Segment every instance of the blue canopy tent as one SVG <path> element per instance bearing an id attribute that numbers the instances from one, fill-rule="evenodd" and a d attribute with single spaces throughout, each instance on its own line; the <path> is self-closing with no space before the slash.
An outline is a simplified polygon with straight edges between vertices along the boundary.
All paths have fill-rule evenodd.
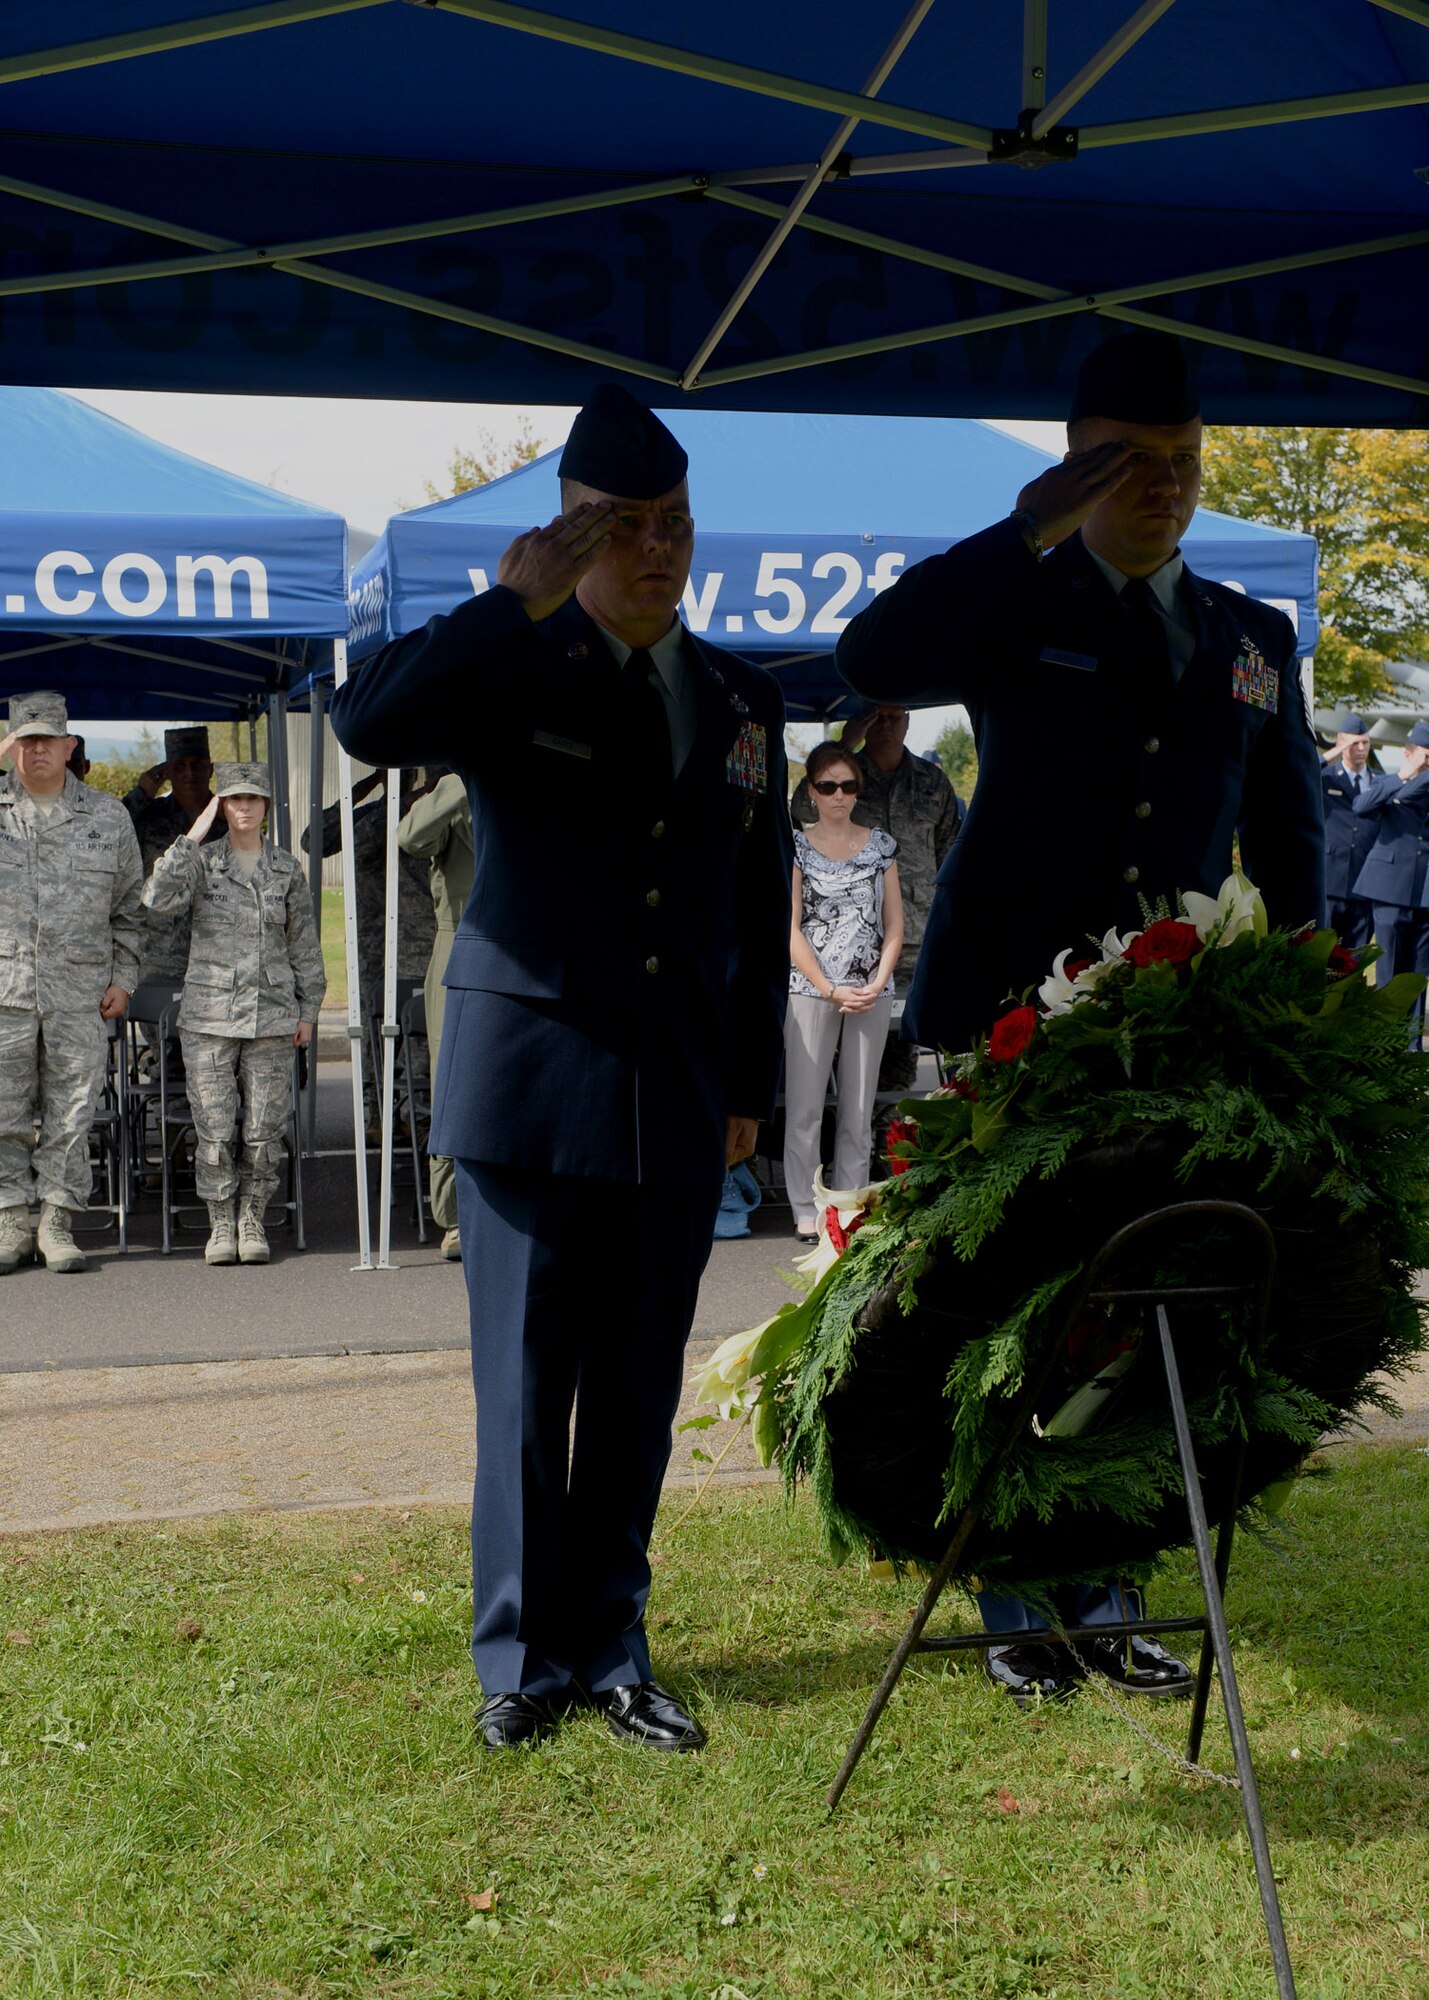
<path id="1" fill-rule="evenodd" d="M 38 687 L 58 687 L 76 719 L 250 721 L 267 711 L 276 837 L 291 843 L 285 706 L 317 665 L 329 667 L 345 636 L 346 523 L 341 517 L 168 448 L 76 399 L 45 388 L 0 388 L 0 699 Z M 320 702 L 314 701 L 309 803 L 314 819 L 320 807 Z M 321 861 L 315 841 L 310 882 L 320 912 Z M 360 1180 L 360 1226 L 366 1255 L 365 1181 Z M 355 967 L 355 911 L 349 911 L 349 962 Z M 355 1130 L 361 1134 L 360 1079 L 355 1094 Z"/>
<path id="2" fill-rule="evenodd" d="M 1053 462 L 1049 456 L 982 421 L 732 413 L 687 409 L 664 413 L 690 451 L 692 503 L 697 525 L 695 561 L 682 609 L 690 627 L 776 668 L 793 719 L 837 716 L 858 706 L 832 667 L 832 647 L 850 618 L 905 567 L 943 549 L 1008 511 L 1021 487 Z M 349 649 L 360 656 L 493 582 L 499 556 L 515 534 L 558 513 L 557 450 L 504 477 L 445 501 L 396 516 L 352 574 Z M 1185 542 L 1188 561 L 1204 574 L 1282 605 L 1296 622 L 1302 653 L 1312 653 L 1318 635 L 1316 541 L 1206 510 L 1196 514 Z"/>
<path id="3" fill-rule="evenodd" d="M 1429 0 L 905 0 L 907 10 L 834 0 L 730 0 L 707 10 L 657 8 L 641 0 L 190 0 L 53 0 L 5 10 L 0 32 L 5 160 L 0 185 L 0 379 L 28 382 L 576 403 L 596 377 L 621 372 L 661 403 L 917 414 L 1060 415 L 1079 361 L 1105 332 L 1127 325 L 1174 325 L 1195 346 L 1207 411 L 1218 420 L 1407 425 L 1429 421 L 1422 323 L 1429 224 Z"/>

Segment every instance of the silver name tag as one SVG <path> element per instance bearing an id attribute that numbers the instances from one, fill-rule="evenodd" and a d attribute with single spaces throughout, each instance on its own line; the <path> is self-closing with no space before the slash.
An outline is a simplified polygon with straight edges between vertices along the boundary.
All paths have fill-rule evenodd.
<path id="1" fill-rule="evenodd" d="M 577 757 L 589 760 L 592 755 L 592 747 L 576 740 L 552 734 L 536 729 L 533 733 L 533 740 L 536 745 Z"/>

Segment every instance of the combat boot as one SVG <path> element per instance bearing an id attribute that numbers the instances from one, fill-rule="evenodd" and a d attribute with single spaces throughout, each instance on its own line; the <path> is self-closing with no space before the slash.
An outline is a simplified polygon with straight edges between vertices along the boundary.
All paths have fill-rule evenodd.
<path id="1" fill-rule="evenodd" d="M 42 1204 L 36 1242 L 36 1247 L 47 1268 L 60 1274 L 84 1271 L 88 1267 L 85 1255 L 75 1242 L 72 1234 L 70 1209 L 46 1200 Z"/>
<path id="2" fill-rule="evenodd" d="M 20 1263 L 29 1261 L 33 1247 L 26 1206 L 14 1205 L 0 1210 L 0 1275 L 7 1275 L 14 1272 Z"/>
<path id="3" fill-rule="evenodd" d="M 205 1261 L 209 1266 L 234 1265 L 238 1260 L 238 1247 L 235 1229 L 234 1206 L 232 1200 L 224 1201 L 211 1201 L 207 1204 L 210 1223 L 210 1232 L 204 1251 Z"/>
<path id="4" fill-rule="evenodd" d="M 241 1264 L 265 1264 L 269 1262 L 270 1251 L 263 1225 L 263 1204 L 254 1200 L 244 1200 L 240 1203 L 238 1218 L 238 1257 Z"/>

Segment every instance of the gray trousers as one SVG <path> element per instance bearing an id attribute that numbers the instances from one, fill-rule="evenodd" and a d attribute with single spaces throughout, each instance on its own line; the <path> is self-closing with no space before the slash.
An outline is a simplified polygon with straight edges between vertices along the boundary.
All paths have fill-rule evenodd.
<path id="1" fill-rule="evenodd" d="M 835 1151 L 831 1185 L 842 1189 L 864 1185 L 868 1179 L 871 1151 L 871 1114 L 893 1001 L 887 993 L 866 1013 L 845 1016 L 831 1003 L 815 996 L 790 994 L 785 1035 L 785 1182 L 797 1227 L 808 1229 L 816 1220 L 813 1186 L 815 1172 L 820 1163 L 820 1134 L 826 1090 L 836 1050 L 839 1060 Z"/>
<path id="2" fill-rule="evenodd" d="M 32 1009 L 0 1007 L 0 1208 L 25 1206 L 37 1198 L 75 1210 L 87 1206 L 91 1189 L 88 1137 L 104 1074 L 106 1038 L 97 1003 L 85 1007 L 42 1014 Z"/>
<path id="3" fill-rule="evenodd" d="M 277 1190 L 283 1159 L 283 1133 L 291 1111 L 293 1048 L 290 1037 L 235 1038 L 185 1030 L 181 1032 L 190 1111 L 196 1131 L 195 1178 L 198 1196 L 205 1201 L 229 1201 L 236 1195 L 266 1205 Z M 242 1103 L 242 1158 L 234 1157 L 240 1098 Z"/>

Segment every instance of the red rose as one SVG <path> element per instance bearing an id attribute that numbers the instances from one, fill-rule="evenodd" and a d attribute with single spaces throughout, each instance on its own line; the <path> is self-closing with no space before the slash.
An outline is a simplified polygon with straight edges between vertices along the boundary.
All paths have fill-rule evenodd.
<path id="1" fill-rule="evenodd" d="M 1327 962 L 1327 974 L 1334 979 L 1341 979 L 1358 973 L 1361 969 L 1359 961 L 1354 952 L 1337 942 L 1331 949 Z"/>
<path id="2" fill-rule="evenodd" d="M 916 1127 L 913 1122 L 893 1118 L 888 1124 L 886 1138 L 886 1158 L 892 1174 L 896 1176 L 908 1172 L 912 1163 L 905 1155 L 895 1152 L 894 1148 L 915 1142 Z"/>
<path id="3" fill-rule="evenodd" d="M 1038 1015 L 1034 1007 L 1027 1005 L 1013 1010 L 999 1019 L 993 1027 L 988 1044 L 988 1055 L 993 1061 L 1008 1062 L 1017 1059 L 1030 1042 L 1037 1029 Z"/>
<path id="4" fill-rule="evenodd" d="M 1094 961 L 1089 957 L 1067 961 L 1063 967 L 1063 976 L 1069 983 L 1074 981 L 1085 971 L 1091 967 Z"/>
<path id="5" fill-rule="evenodd" d="M 1202 950 L 1201 939 L 1193 924 L 1169 918 L 1157 921 L 1132 940 L 1122 957 L 1138 968 L 1162 961 L 1176 967 L 1187 964 Z"/>

